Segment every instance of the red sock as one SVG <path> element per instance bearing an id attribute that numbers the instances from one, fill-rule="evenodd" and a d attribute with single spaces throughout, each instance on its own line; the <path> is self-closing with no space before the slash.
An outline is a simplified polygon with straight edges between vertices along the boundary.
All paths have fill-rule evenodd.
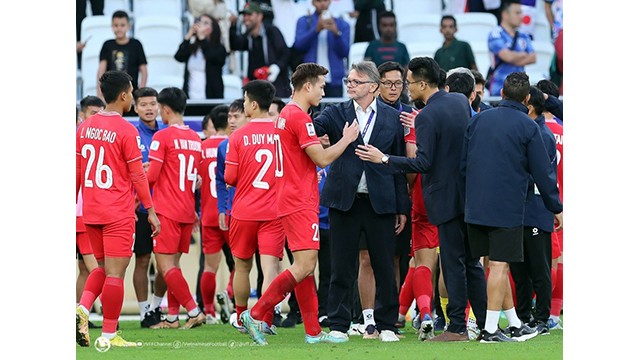
<path id="1" fill-rule="evenodd" d="M 322 330 L 318 321 L 318 299 L 314 276 L 313 275 L 309 275 L 298 284 L 295 288 L 295 294 L 299 304 L 305 330 L 305 333 L 312 336 L 318 335 Z"/>
<path id="2" fill-rule="evenodd" d="M 188 284 L 184 278 L 181 269 L 177 267 L 173 267 L 165 274 L 164 278 L 167 285 L 167 289 L 172 292 L 175 297 L 182 306 L 189 311 L 190 311 L 197 307 L 197 306 L 191 294 L 189 289 Z"/>
<path id="3" fill-rule="evenodd" d="M 515 288 L 515 284 L 511 274 L 511 272 L 509 272 L 509 276 L 510 288 L 512 295 L 514 306 L 514 308 L 517 307 L 517 298 Z"/>
<path id="4" fill-rule="evenodd" d="M 287 269 L 277 276 L 269 286 L 251 310 L 251 315 L 254 319 L 263 320 L 267 311 L 273 312 L 274 307 L 284 299 L 288 293 L 289 293 L 294 289 L 297 284 L 297 282 L 291 272 Z"/>
<path id="5" fill-rule="evenodd" d="M 173 292 L 168 289 L 167 294 L 167 300 L 168 314 L 178 316 L 180 308 L 180 304 L 176 297 L 174 296 Z"/>
<path id="6" fill-rule="evenodd" d="M 403 284 L 402 285 L 399 296 L 399 314 L 406 315 L 412 302 L 414 298 L 413 283 L 413 278 L 415 270 L 415 267 L 410 267 L 407 273 Z"/>
<path id="7" fill-rule="evenodd" d="M 102 333 L 116 333 L 118 320 L 121 313 L 124 297 L 124 283 L 123 279 L 115 277 L 106 277 L 103 286 L 102 292 L 103 322 Z"/>
<path id="8" fill-rule="evenodd" d="M 233 279 L 235 271 L 233 271 L 235 270 L 231 271 L 228 284 L 226 289 L 227 293 L 232 300 L 234 296 L 233 287 Z"/>
<path id="9" fill-rule="evenodd" d="M 98 267 L 89 273 L 89 274 L 84 287 L 79 304 L 83 306 L 88 310 L 90 310 L 94 303 L 96 298 L 102 293 L 106 275 L 104 268 Z"/>
<path id="10" fill-rule="evenodd" d="M 418 266 L 415 271 L 413 285 L 413 290 L 420 313 L 422 317 L 427 314 L 431 315 L 431 300 L 433 296 L 433 290 L 431 270 L 425 266 Z"/>
<path id="11" fill-rule="evenodd" d="M 554 288 L 555 289 L 557 278 L 557 269 L 551 268 L 551 274 L 552 290 L 552 292 Z"/>
<path id="12" fill-rule="evenodd" d="M 468 300 L 467 305 L 465 309 L 465 322 L 468 321 L 470 309 L 471 307 L 470 308 L 470 303 Z"/>
<path id="13" fill-rule="evenodd" d="M 274 312 L 273 310 L 271 311 L 267 311 L 264 316 L 263 319 L 263 320 L 270 328 L 273 323 Z"/>
<path id="14" fill-rule="evenodd" d="M 246 311 L 248 307 L 245 305 L 246 306 L 241 306 L 236 304 L 236 308 L 237 320 L 238 325 L 242 325 L 242 320 L 241 322 L 240 316 L 242 313 L 242 312 Z"/>
<path id="15" fill-rule="evenodd" d="M 561 312 L 563 304 L 563 264 L 558 262 L 557 273 L 556 285 L 552 292 L 552 297 L 550 315 L 559 316 Z"/>
<path id="16" fill-rule="evenodd" d="M 209 314 L 215 317 L 214 299 L 215 295 L 216 285 L 216 273 L 207 271 L 204 271 L 202 274 L 200 284 L 201 292 L 206 314 Z"/>

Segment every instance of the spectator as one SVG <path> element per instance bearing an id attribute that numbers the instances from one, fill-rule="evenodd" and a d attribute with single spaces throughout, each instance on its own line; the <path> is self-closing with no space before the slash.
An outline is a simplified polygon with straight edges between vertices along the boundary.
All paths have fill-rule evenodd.
<path id="1" fill-rule="evenodd" d="M 112 29 L 116 38 L 104 42 L 99 55 L 99 65 L 97 75 L 98 80 L 107 71 L 113 70 L 126 71 L 132 78 L 132 83 L 134 91 L 140 87 L 145 87 L 147 82 L 148 73 L 147 68 L 147 59 L 142 45 L 139 40 L 133 38 L 129 38 L 127 34 L 131 26 L 129 16 L 125 11 L 120 10 L 113 13 L 112 18 Z M 99 86 L 96 93 L 100 97 L 104 97 Z"/>
<path id="2" fill-rule="evenodd" d="M 365 51 L 364 59 L 373 61 L 378 66 L 387 61 L 394 61 L 399 63 L 406 68 L 410 59 L 408 51 L 405 45 L 397 40 L 397 26 L 395 14 L 390 11 L 385 11 L 379 15 L 380 39 L 371 41 Z"/>
<path id="3" fill-rule="evenodd" d="M 90 2 L 91 4 L 91 10 L 92 16 L 103 15 L 104 7 L 104 0 L 76 0 L 76 40 L 77 62 L 78 69 L 82 68 L 81 67 L 81 54 L 86 44 L 86 43 L 81 42 L 81 29 L 82 21 L 86 18 L 87 14 L 87 3 Z"/>
<path id="4" fill-rule="evenodd" d="M 450 15 L 444 15 L 441 20 L 441 27 L 440 31 L 444 37 L 444 41 L 443 46 L 436 51 L 434 58 L 442 69 L 446 71 L 458 67 L 464 67 L 470 69 L 477 70 L 474 55 L 470 45 L 467 42 L 459 40 L 454 36 L 457 31 L 457 23 L 455 18 Z"/>
<path id="5" fill-rule="evenodd" d="M 537 124 L 527 116 L 528 110 L 525 105 L 529 98 L 530 78 L 523 72 L 515 72 L 508 75 L 501 92 L 503 99 L 496 108 L 481 112 L 471 120 L 465 135 L 461 166 L 465 187 L 465 218 L 469 239 L 469 247 L 473 257 L 488 256 L 487 297 L 486 324 L 481 334 L 481 343 L 523 341 L 538 335 L 536 331 L 520 321 L 514 308 L 514 303 L 509 286 L 509 262 L 523 262 L 523 224 L 527 187 L 532 176 L 546 208 L 554 214 L 557 230 L 562 228 L 562 204 L 560 200 L 555 173 L 555 162 L 551 163 Z M 502 309 L 510 325 L 506 332 L 510 338 L 497 328 Z"/>
<path id="6" fill-rule="evenodd" d="M 354 43 L 363 42 L 368 42 L 379 39 L 381 37 L 379 33 L 378 23 L 381 12 L 382 14 L 386 9 L 385 4 L 383 0 L 353 0 L 355 10 L 353 14 L 356 19 L 354 34 Z"/>
<path id="7" fill-rule="evenodd" d="M 210 15 L 204 14 L 196 18 L 174 56 L 177 61 L 185 63 L 184 80 L 183 89 L 189 99 L 219 99 L 224 98 L 224 86 L 222 78 L 222 69 L 226 62 L 227 52 L 221 41 L 221 31 L 217 21 Z"/>
<path id="8" fill-rule="evenodd" d="M 493 65 L 487 78 L 490 96 L 500 96 L 503 83 L 506 76 L 513 72 L 524 71 L 524 66 L 536 62 L 536 55 L 532 46 L 530 38 L 526 35 L 518 32 L 518 28 L 522 22 L 522 10 L 519 2 L 506 1 L 502 6 L 501 15 L 502 19 L 499 26 L 490 33 L 488 39 L 488 46 L 493 58 Z"/>
<path id="9" fill-rule="evenodd" d="M 348 58 L 350 43 L 350 28 L 348 23 L 342 19 L 331 15 L 328 9 L 332 0 L 311 0 L 316 10 L 313 14 L 304 16 L 297 20 L 295 41 L 293 46 L 295 50 L 304 53 L 303 62 L 319 64 L 328 69 L 329 73 L 326 77 L 325 97 L 343 97 L 343 91 L 342 79 L 345 75 L 345 64 Z"/>
<path id="10" fill-rule="evenodd" d="M 560 33 L 563 28 L 563 0 L 544 0 L 545 12 L 546 18 L 550 26 L 552 33 L 552 40 L 555 42 Z"/>
<path id="11" fill-rule="evenodd" d="M 225 0 L 188 0 L 188 4 L 189 10 L 194 17 L 198 17 L 204 14 L 211 15 L 218 23 L 221 33 L 221 40 L 228 54 L 231 52 L 229 41 L 229 33 L 231 13 L 231 9 L 228 8 Z M 234 74 L 236 65 L 235 60 L 235 56 L 230 56 L 227 58 L 229 61 L 229 72 Z"/>
<path id="12" fill-rule="evenodd" d="M 232 25 L 230 29 L 230 45 L 232 50 L 248 51 L 248 61 L 246 81 L 258 79 L 267 80 L 273 83 L 276 88 L 276 96 L 287 99 L 291 94 L 291 90 L 288 73 L 289 49 L 280 30 L 276 27 L 263 22 L 264 13 L 261 5 L 255 2 L 248 2 L 241 12 L 246 31 L 243 35 L 239 33 L 236 18 L 232 18 Z"/>

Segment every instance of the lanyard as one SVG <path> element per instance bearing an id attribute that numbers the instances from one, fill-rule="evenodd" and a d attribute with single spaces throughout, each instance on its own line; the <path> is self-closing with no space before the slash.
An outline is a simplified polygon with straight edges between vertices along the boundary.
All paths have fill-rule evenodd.
<path id="1" fill-rule="evenodd" d="M 363 139 L 365 138 L 367 132 L 371 122 L 375 113 L 376 112 L 372 109 L 371 113 L 363 130 L 361 134 Z"/>

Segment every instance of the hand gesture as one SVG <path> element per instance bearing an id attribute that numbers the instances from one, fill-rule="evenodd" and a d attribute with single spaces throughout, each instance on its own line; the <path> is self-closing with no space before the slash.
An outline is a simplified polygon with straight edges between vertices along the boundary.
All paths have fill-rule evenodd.
<path id="1" fill-rule="evenodd" d="M 359 132 L 359 127 L 357 121 L 354 120 L 354 121 L 349 125 L 348 121 L 344 126 L 343 131 L 343 137 L 348 138 L 350 143 L 354 141 L 358 138 Z"/>
<path id="2" fill-rule="evenodd" d="M 382 158 L 384 154 L 378 149 L 372 145 L 368 144 L 366 145 L 358 145 L 356 150 L 356 154 L 361 160 L 376 163 L 382 163 Z"/>
<path id="3" fill-rule="evenodd" d="M 185 40 L 190 40 L 196 33 L 196 25 L 198 25 L 194 23 L 189 29 L 185 37 Z"/>
<path id="4" fill-rule="evenodd" d="M 149 223 L 151 226 L 152 232 L 151 237 L 155 237 L 160 233 L 161 225 L 154 208 L 150 208 L 149 210 L 148 208 L 148 219 Z"/>
<path id="5" fill-rule="evenodd" d="M 412 109 L 414 110 L 410 113 L 403 111 L 400 115 L 400 120 L 403 125 L 410 128 L 415 128 L 415 118 L 419 112 L 418 110 L 414 109 Z"/>
<path id="6" fill-rule="evenodd" d="M 329 19 L 322 20 L 323 24 L 323 27 L 329 31 L 330 31 L 337 35 L 339 32 L 335 21 L 333 18 L 329 18 Z"/>

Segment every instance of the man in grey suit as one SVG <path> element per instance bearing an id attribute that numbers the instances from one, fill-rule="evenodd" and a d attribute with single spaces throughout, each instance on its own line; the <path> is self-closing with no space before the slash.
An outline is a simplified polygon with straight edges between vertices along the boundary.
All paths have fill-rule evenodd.
<path id="1" fill-rule="evenodd" d="M 415 118 L 417 153 L 416 158 L 397 157 L 371 145 L 360 145 L 356 153 L 361 159 L 372 162 L 385 164 L 391 169 L 422 174 L 422 187 L 426 210 L 430 222 L 438 227 L 441 261 L 445 284 L 449 297 L 449 303 L 446 310 L 450 320 L 447 330 L 430 341 L 468 341 L 468 336 L 465 319 L 465 309 L 469 300 L 477 319 L 477 323 L 480 328 L 484 328 L 487 301 L 485 276 L 478 257 L 473 258 L 469 255 L 467 234 L 464 219 L 464 203 L 462 177 L 460 166 L 465 133 L 470 119 L 469 101 L 464 95 L 437 89 L 441 73 L 439 65 L 431 57 L 418 57 L 412 59 L 408 66 L 407 79 L 412 100 L 423 100 L 426 105 Z"/>
<path id="2" fill-rule="evenodd" d="M 331 329 L 330 336 L 346 340 L 351 318 L 352 298 L 351 294 L 356 274 L 360 235 L 365 235 L 375 277 L 377 305 L 374 314 L 380 341 L 398 341 L 396 323 L 398 310 L 398 295 L 394 272 L 395 236 L 402 231 L 406 222 L 406 214 L 410 205 L 406 177 L 399 172 L 395 173 L 386 168 L 360 160 L 355 153 L 356 145 L 373 144 L 387 153 L 405 157 L 404 130 L 399 118 L 399 112 L 375 97 L 380 81 L 380 76 L 374 63 L 369 61 L 353 64 L 345 82 L 350 100 L 326 107 L 313 122 L 318 136 L 328 134 L 331 143 L 338 141 L 345 123 L 357 120 L 360 130 L 360 135 L 331 166 L 321 197 L 321 205 L 329 208 L 331 247 L 331 276 L 329 293 L 328 314 Z"/>

